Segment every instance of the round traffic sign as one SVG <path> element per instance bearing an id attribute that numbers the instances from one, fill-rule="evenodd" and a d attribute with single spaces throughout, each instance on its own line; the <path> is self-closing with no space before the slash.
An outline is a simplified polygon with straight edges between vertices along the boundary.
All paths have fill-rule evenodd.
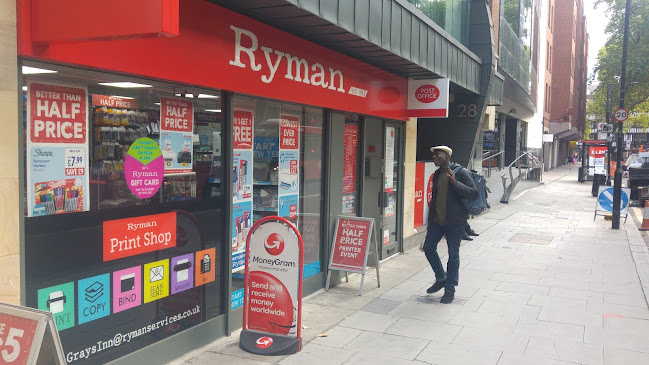
<path id="1" fill-rule="evenodd" d="M 618 122 L 622 122 L 625 121 L 628 117 L 628 112 L 627 110 L 623 108 L 620 108 L 615 111 L 614 119 L 615 118 Z"/>

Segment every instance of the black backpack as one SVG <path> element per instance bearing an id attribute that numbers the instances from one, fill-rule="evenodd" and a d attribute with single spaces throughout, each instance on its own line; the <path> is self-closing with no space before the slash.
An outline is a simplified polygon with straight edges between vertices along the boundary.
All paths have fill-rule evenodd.
<path id="1" fill-rule="evenodd" d="M 469 171 L 478 189 L 478 197 L 474 200 L 470 200 L 462 198 L 461 201 L 468 215 L 476 216 L 480 214 L 487 209 L 486 194 L 486 179 L 475 171 L 471 170 L 473 171 Z M 457 163 L 452 169 L 453 173 L 457 175 L 457 172 L 463 167 Z"/>

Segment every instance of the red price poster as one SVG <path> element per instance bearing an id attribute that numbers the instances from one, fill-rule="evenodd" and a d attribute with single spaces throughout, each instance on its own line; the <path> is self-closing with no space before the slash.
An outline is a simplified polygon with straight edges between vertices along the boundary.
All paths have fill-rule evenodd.
<path id="1" fill-rule="evenodd" d="M 300 123 L 299 116 L 284 114 L 280 115 L 280 148 L 283 149 L 297 150 L 299 147 L 299 141 Z"/>
<path id="2" fill-rule="evenodd" d="M 356 172 L 358 141 L 358 124 L 347 123 L 345 124 L 344 139 L 344 154 L 343 177 L 343 194 L 352 194 L 356 192 Z"/>
<path id="3" fill-rule="evenodd" d="M 38 321 L 5 314 L 0 314 L 0 359 L 2 364 L 27 364 L 38 324 Z"/>
<path id="4" fill-rule="evenodd" d="M 415 187 L 414 216 L 414 227 L 418 227 L 423 225 L 424 206 L 426 202 L 425 191 L 425 163 L 421 162 L 416 163 Z"/>
<path id="5" fill-rule="evenodd" d="M 337 222 L 333 251 L 331 261 L 330 268 L 343 269 L 347 271 L 353 271 L 362 272 L 365 266 L 365 260 L 371 234 L 371 222 L 367 220 L 360 220 L 352 218 L 339 218 Z"/>
<path id="6" fill-rule="evenodd" d="M 28 216 L 41 216 L 85 211 L 89 211 L 88 160 L 88 98 L 86 89 L 69 85 L 28 82 L 27 103 L 27 136 L 27 158 L 29 162 L 27 172 Z"/>
<path id="7" fill-rule="evenodd" d="M 165 174 L 184 173 L 192 171 L 193 157 L 193 141 L 194 107 L 192 102 L 187 100 L 160 97 L 160 146 L 164 161 Z"/>
<path id="8" fill-rule="evenodd" d="M 254 117 L 253 112 L 245 110 L 235 109 L 233 112 L 233 148 L 236 149 L 246 149 L 244 150 L 252 149 L 253 137 L 253 121 Z"/>
<path id="9" fill-rule="evenodd" d="M 116 96 L 109 96 L 105 95 L 93 94 L 92 97 L 92 106 L 101 106 L 117 108 L 134 109 L 138 109 L 138 104 L 136 99 L 133 99 Z"/>

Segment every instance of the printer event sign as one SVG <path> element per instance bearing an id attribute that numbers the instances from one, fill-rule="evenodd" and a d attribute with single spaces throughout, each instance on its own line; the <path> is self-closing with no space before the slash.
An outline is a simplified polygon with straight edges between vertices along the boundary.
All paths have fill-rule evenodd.
<path id="1" fill-rule="evenodd" d="M 60 84 L 48 84 L 29 81 L 27 96 L 27 192 L 29 217 L 89 211 L 88 162 L 88 104 L 87 89 Z"/>
<path id="2" fill-rule="evenodd" d="M 192 171 L 193 135 L 194 113 L 194 107 L 192 102 L 187 100 L 160 97 L 160 144 L 164 161 L 165 170 L 165 174 L 187 173 Z"/>

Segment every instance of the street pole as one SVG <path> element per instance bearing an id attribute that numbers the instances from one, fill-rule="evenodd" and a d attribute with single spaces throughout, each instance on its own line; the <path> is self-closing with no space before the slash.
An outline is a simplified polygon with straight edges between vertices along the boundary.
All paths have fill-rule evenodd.
<path id="1" fill-rule="evenodd" d="M 621 164 L 623 136 L 623 121 L 618 122 L 616 168 L 614 178 L 613 210 L 612 215 L 612 229 L 619 229 L 620 227 L 621 190 L 622 186 L 622 173 Z M 624 108 L 624 103 L 626 84 L 626 74 L 627 52 L 630 11 L 631 0 L 626 0 L 623 46 L 622 65 L 621 77 L 620 81 L 621 85 L 620 95 L 619 108 Z"/>
<path id="2" fill-rule="evenodd" d="M 611 185 L 610 163 L 613 156 L 612 153 L 612 143 L 607 139 L 607 150 L 608 154 L 607 163 L 607 178 L 606 185 L 609 186 Z M 607 83 L 607 87 L 606 110 L 605 114 L 606 116 L 605 123 L 611 123 L 610 114 L 610 87 L 611 83 Z M 615 127 L 614 130 L 615 133 Z M 608 132 L 607 135 L 608 138 Z"/>

